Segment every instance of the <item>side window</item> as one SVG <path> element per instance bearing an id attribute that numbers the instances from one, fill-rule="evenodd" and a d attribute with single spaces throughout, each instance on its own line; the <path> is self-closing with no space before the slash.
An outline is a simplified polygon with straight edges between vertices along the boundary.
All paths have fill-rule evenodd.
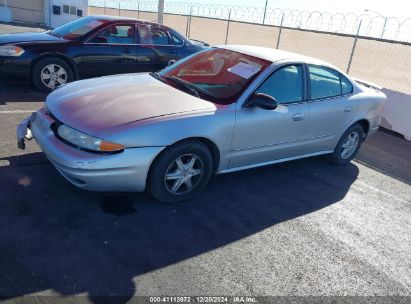
<path id="1" fill-rule="evenodd" d="M 107 27 L 101 31 L 98 35 L 93 38 L 90 42 L 94 43 L 98 43 L 121 44 L 135 44 L 135 30 L 134 25 L 113 25 L 108 27 Z"/>
<path id="2" fill-rule="evenodd" d="M 353 91 L 353 87 L 350 81 L 344 76 L 340 74 L 341 81 L 342 93 L 343 95 L 352 93 Z"/>
<path id="3" fill-rule="evenodd" d="M 148 25 L 144 24 L 139 25 L 140 44 L 161 45 L 168 45 L 170 44 L 168 35 L 166 30 L 158 26 L 156 26 Z"/>
<path id="4" fill-rule="evenodd" d="M 182 43 L 184 43 L 182 39 L 172 32 L 169 32 L 172 39 L 173 44 L 176 45 L 180 46 L 184 44 Z"/>
<path id="5" fill-rule="evenodd" d="M 276 71 L 266 79 L 264 83 L 257 89 L 256 93 L 262 93 L 267 94 L 275 98 L 277 102 L 282 104 L 286 103 L 299 102 L 303 100 L 303 76 L 302 67 L 299 65 L 290 65 L 280 69 Z"/>
<path id="6" fill-rule="evenodd" d="M 342 94 L 341 93 L 340 76 L 338 72 L 328 68 L 319 66 L 315 66 L 309 65 L 308 67 L 311 86 L 311 99 L 318 99 L 337 96 Z"/>

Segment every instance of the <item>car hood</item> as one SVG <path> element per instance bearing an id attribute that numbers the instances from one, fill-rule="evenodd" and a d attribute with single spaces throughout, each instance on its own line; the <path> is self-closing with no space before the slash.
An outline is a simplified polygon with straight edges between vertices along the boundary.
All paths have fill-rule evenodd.
<path id="1" fill-rule="evenodd" d="M 57 89 L 48 96 L 46 103 L 47 107 L 51 114 L 61 122 L 88 134 L 97 136 L 105 131 L 145 119 L 187 113 L 197 113 L 203 111 L 215 110 L 216 106 L 212 103 L 193 96 L 172 87 L 154 78 L 146 73 L 141 74 L 133 74 L 110 76 L 96 78 L 74 82 Z"/>
<path id="2" fill-rule="evenodd" d="M 52 41 L 60 41 L 63 39 L 48 34 L 44 32 L 30 32 L 26 33 L 6 34 L 0 35 L 0 44 L 4 44 L 19 43 L 27 42 Z"/>

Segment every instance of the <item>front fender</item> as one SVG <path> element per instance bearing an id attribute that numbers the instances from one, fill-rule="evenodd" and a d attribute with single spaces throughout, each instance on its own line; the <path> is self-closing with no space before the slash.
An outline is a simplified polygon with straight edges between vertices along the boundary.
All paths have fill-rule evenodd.
<path id="1" fill-rule="evenodd" d="M 230 153 L 232 137 L 235 123 L 235 108 L 233 104 L 222 109 L 218 107 L 216 111 L 201 112 L 201 113 L 188 115 L 177 115 L 152 119 L 143 120 L 103 132 L 101 138 L 122 144 L 128 147 L 158 147 L 169 146 L 179 141 L 189 138 L 204 138 L 214 143 L 217 147 L 220 153 L 220 164 L 219 168 L 224 168 L 228 165 Z"/>

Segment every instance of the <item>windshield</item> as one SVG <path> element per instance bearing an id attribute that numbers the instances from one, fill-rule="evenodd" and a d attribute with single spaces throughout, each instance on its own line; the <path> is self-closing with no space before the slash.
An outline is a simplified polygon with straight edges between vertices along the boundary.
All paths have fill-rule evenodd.
<path id="1" fill-rule="evenodd" d="M 105 22 L 89 16 L 90 17 L 85 17 L 68 23 L 61 26 L 49 32 L 51 35 L 71 40 L 78 38 L 86 34 L 103 24 Z"/>
<path id="2" fill-rule="evenodd" d="M 190 85 L 190 89 L 195 89 L 202 98 L 216 103 L 225 104 L 233 103 L 247 87 L 253 79 L 263 71 L 271 62 L 261 59 L 243 54 L 223 49 L 216 48 L 197 53 L 166 68 L 158 74 L 161 79 L 171 85 L 181 88 L 177 83 L 182 81 Z"/>

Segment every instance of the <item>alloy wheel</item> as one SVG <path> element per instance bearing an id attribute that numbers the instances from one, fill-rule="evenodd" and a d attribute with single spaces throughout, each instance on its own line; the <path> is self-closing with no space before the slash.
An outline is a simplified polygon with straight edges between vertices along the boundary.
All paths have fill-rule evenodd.
<path id="1" fill-rule="evenodd" d="M 55 64 L 50 64 L 46 66 L 41 70 L 41 80 L 44 85 L 50 89 L 54 89 L 58 86 L 67 83 L 67 72 L 64 68 L 59 65 Z"/>
<path id="2" fill-rule="evenodd" d="M 192 191 L 200 182 L 204 171 L 204 165 L 201 159 L 197 155 L 193 154 L 186 154 L 177 158 L 170 164 L 165 173 L 164 179 L 165 187 L 170 193 L 179 195 L 181 194 L 185 194 Z"/>
<path id="3" fill-rule="evenodd" d="M 354 132 L 349 133 L 346 138 L 342 146 L 341 154 L 341 158 L 346 159 L 350 158 L 356 150 L 359 144 L 360 140 L 360 136 L 358 132 L 356 131 L 352 131 Z"/>

